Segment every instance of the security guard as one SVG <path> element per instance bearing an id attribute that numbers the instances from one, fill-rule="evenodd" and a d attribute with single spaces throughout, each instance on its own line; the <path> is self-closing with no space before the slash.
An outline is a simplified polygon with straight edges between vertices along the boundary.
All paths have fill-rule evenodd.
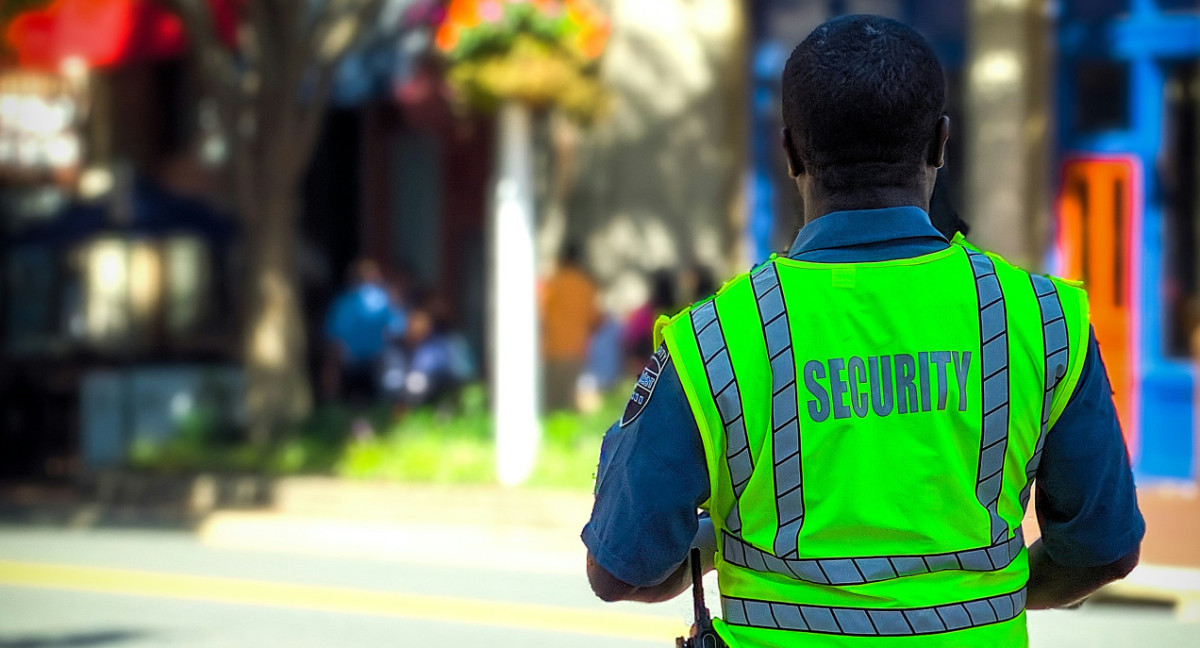
<path id="1" fill-rule="evenodd" d="M 689 547 L 708 546 L 706 567 L 718 570 L 722 609 L 716 630 L 730 647 L 801 646 L 1027 646 L 1026 610 L 1069 605 L 1134 568 L 1144 528 L 1106 373 L 1089 323 L 1086 294 L 1078 284 L 1031 274 L 936 231 L 926 213 L 949 131 L 941 67 L 927 43 L 909 27 L 875 16 L 848 16 L 823 24 L 794 50 L 783 73 L 784 149 L 803 202 L 805 224 L 788 255 L 774 257 L 656 328 L 658 349 L 643 372 L 622 420 L 605 435 L 592 518 L 583 532 L 592 587 L 603 600 L 665 601 L 687 589 Z M 1035 480 L 1041 539 L 1027 548 L 1020 528 Z"/>

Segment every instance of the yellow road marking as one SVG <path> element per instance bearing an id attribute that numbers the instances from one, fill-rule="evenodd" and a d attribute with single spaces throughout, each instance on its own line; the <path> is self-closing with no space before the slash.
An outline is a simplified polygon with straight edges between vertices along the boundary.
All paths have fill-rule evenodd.
<path id="1" fill-rule="evenodd" d="M 669 641 L 686 630 L 680 622 L 653 616 L 618 612 L 584 610 L 525 603 L 491 601 L 364 590 L 340 587 L 306 585 L 107 568 L 8 561 L 0 560 L 0 585 L 7 585 L 193 600 L 212 602 L 294 608 L 343 613 L 397 617 L 454 623 L 591 635 L 651 641 Z"/>

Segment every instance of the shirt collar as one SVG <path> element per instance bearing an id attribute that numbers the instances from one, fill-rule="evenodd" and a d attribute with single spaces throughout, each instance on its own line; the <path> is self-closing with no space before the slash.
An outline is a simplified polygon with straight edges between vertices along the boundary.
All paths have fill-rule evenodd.
<path id="1" fill-rule="evenodd" d="M 919 207 L 903 207 L 833 212 L 820 217 L 804 226 L 798 234 L 788 254 L 792 258 L 797 258 L 807 253 L 822 250 L 862 246 L 902 240 L 933 237 L 948 242 L 942 234 L 933 226 L 927 213 Z"/>

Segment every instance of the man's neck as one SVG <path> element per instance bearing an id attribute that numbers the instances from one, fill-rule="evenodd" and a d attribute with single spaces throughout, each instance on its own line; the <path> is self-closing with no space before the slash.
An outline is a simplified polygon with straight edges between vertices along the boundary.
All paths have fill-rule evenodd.
<path id="1" fill-rule="evenodd" d="M 804 199 L 804 219 L 806 224 L 832 212 L 891 208 L 913 206 L 929 212 L 929 197 L 923 189 L 896 187 L 879 187 L 860 190 L 850 193 L 837 193 L 813 192 Z"/>

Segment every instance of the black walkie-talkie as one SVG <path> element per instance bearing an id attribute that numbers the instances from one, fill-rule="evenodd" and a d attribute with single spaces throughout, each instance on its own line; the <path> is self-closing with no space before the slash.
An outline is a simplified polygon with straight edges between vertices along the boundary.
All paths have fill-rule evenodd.
<path id="1" fill-rule="evenodd" d="M 692 548 L 690 556 L 691 570 L 693 585 L 693 598 L 695 621 L 690 636 L 677 638 L 676 643 L 676 648 L 725 648 L 726 646 L 714 629 L 705 602 L 702 583 L 701 554 L 700 549 Z"/>

